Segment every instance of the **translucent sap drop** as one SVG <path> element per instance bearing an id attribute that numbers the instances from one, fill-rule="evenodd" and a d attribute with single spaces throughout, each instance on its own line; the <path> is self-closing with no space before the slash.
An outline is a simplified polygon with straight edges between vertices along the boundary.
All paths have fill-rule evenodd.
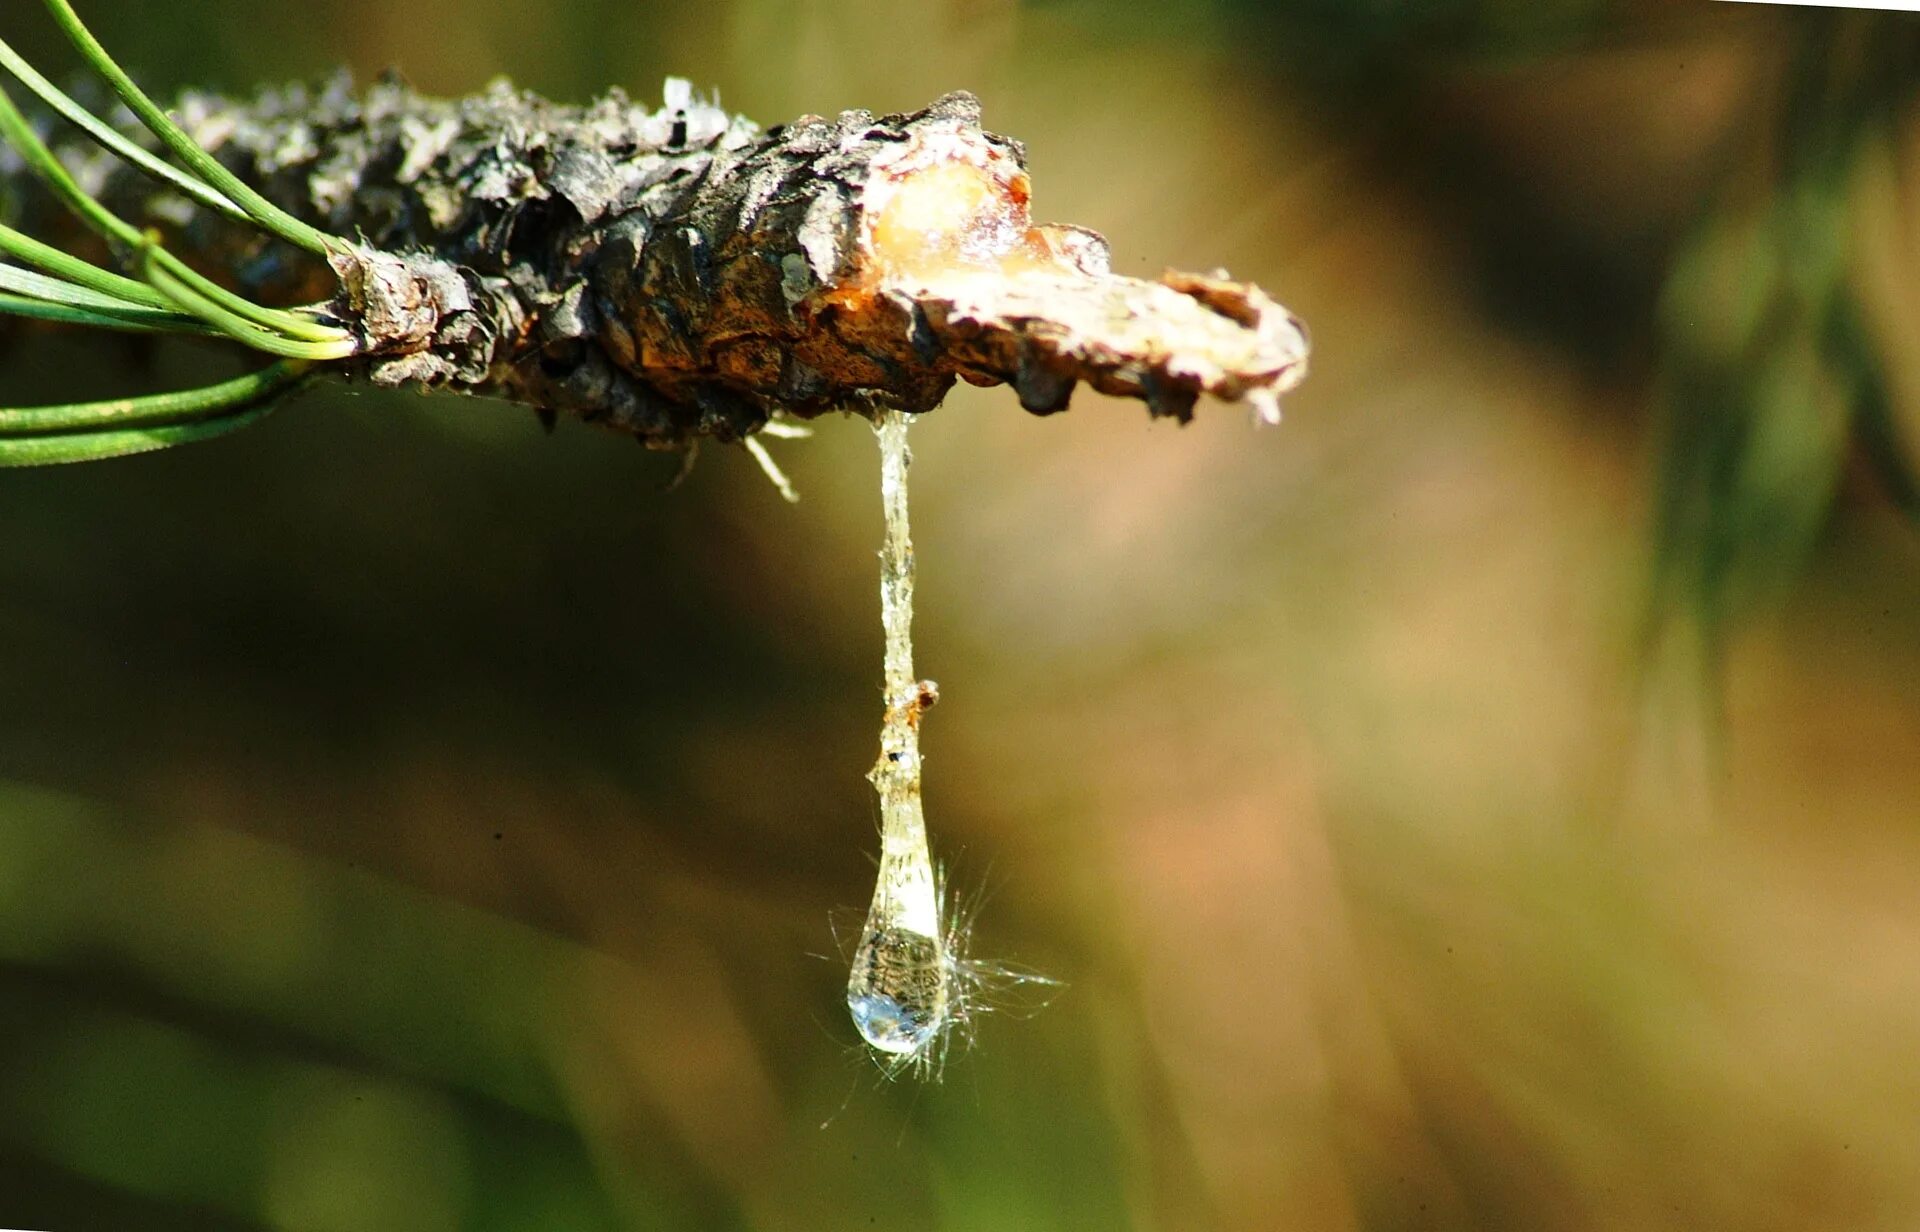
<path id="1" fill-rule="evenodd" d="M 878 795 L 881 847 L 874 894 L 850 968 L 846 1005 L 861 1037 L 882 1059 L 881 1068 L 890 1076 L 907 1072 L 937 1080 L 955 1027 L 965 1036 L 981 1007 L 977 998 L 982 987 L 1053 986 L 1055 982 L 1035 974 L 964 958 L 964 931 L 947 928 L 938 878 L 931 860 L 922 800 L 921 720 L 939 696 L 935 682 L 915 678 L 911 641 L 914 565 L 907 506 L 907 417 L 896 409 L 883 409 L 876 417 L 882 465 L 881 487 L 885 517 L 880 593 L 885 646 L 883 675 L 886 707 L 881 727 L 879 756 L 868 776 Z"/>
<path id="2" fill-rule="evenodd" d="M 942 945 L 934 938 L 899 927 L 874 927 L 871 921 L 856 952 L 846 995 L 850 1013 L 862 1037 L 876 1050 L 897 1055 L 923 1055 L 937 1042 L 948 1024 L 947 959 Z"/>
<path id="3" fill-rule="evenodd" d="M 941 924 L 938 889 L 929 852 L 921 798 L 921 761 L 917 736 L 922 715 L 938 696 L 934 684 L 914 677 L 910 634 L 913 586 L 913 558 L 907 515 L 907 420 L 898 410 L 885 410 L 878 418 L 886 530 L 882 553 L 881 601 L 885 644 L 885 712 L 880 737 L 880 755 L 868 777 L 878 793 L 881 819 L 881 851 L 874 895 L 850 971 L 846 1004 L 860 1034 L 874 1050 L 931 1065 L 956 1009 L 949 980 L 953 972 Z"/>

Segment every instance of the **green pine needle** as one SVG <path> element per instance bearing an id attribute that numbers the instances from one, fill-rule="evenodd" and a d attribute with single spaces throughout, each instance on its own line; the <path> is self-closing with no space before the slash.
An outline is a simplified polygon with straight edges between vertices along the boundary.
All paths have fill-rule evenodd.
<path id="1" fill-rule="evenodd" d="M 0 408 L 0 466 L 37 466 L 122 456 L 220 436 L 267 415 L 276 397 L 314 374 L 317 364 L 354 355 L 358 345 L 350 332 L 324 319 L 319 310 L 262 307 L 197 273 L 163 247 L 157 234 L 134 227 L 87 192 L 33 129 L 4 87 L 0 87 L 0 140 L 16 149 L 29 167 L 76 217 L 104 238 L 138 278 L 109 271 L 0 223 L 0 256 L 18 264 L 0 262 L 0 314 L 101 328 L 220 336 L 283 358 L 244 377 L 193 389 L 121 399 L 26 408 Z M 324 256 L 349 247 L 275 209 L 201 149 L 133 84 L 90 35 L 64 0 L 48 0 L 49 9 L 81 53 L 185 167 L 171 166 L 117 133 L 40 75 L 4 42 L 0 42 L 0 68 L 118 157 L 204 204 Z"/>
<path id="2" fill-rule="evenodd" d="M 86 327 L 142 332 L 195 333 L 208 336 L 221 336 L 203 322 L 171 312 L 140 308 L 113 310 L 84 308 L 27 296 L 0 293 L 0 315 L 4 315 Z"/>
<path id="3" fill-rule="evenodd" d="M 117 311 L 151 305 L 135 302 L 115 294 L 101 292 L 71 281 L 0 262 L 0 290 L 77 307 Z"/>
<path id="4" fill-rule="evenodd" d="M 345 358 L 353 354 L 357 345 L 346 331 L 297 322 L 305 332 L 319 337 L 291 337 L 295 330 L 274 322 L 275 311 L 263 309 L 202 279 L 158 247 L 151 245 L 143 252 L 143 270 L 150 284 L 180 310 L 253 349 L 288 358 L 321 361 Z"/>
<path id="5" fill-rule="evenodd" d="M 152 290 L 163 297 L 161 305 L 177 308 L 201 319 L 219 331 L 260 350 L 282 356 L 313 359 L 341 358 L 353 353 L 356 345 L 347 330 L 314 321 L 307 313 L 262 307 L 211 282 L 162 249 L 152 234 L 141 231 L 105 207 L 84 190 L 37 135 L 4 89 L 0 89 L 0 137 L 11 143 L 49 188 L 84 222 L 110 242 L 139 255 L 141 270 Z M 249 328 L 234 328 L 237 319 Z"/>
<path id="6" fill-rule="evenodd" d="M 56 112 L 116 156 L 192 198 L 239 221 L 252 221 L 247 213 L 218 191 L 167 163 L 133 142 L 91 113 L 39 73 L 4 40 L 0 40 L 0 65 Z"/>
<path id="7" fill-rule="evenodd" d="M 0 468 L 30 467 L 94 461 L 149 452 L 225 435 L 262 419 L 273 408 L 262 407 L 214 419 L 154 428 L 22 438 L 0 438 Z"/>
<path id="8" fill-rule="evenodd" d="M 106 80 L 120 98 L 189 171 L 242 209 L 255 224 L 290 243 L 323 256 L 352 248 L 348 241 L 326 234 L 275 206 L 232 173 L 181 129 L 118 65 L 82 23 L 67 0 L 45 0 L 50 13 L 88 63 Z"/>
<path id="9" fill-rule="evenodd" d="M 266 308 L 230 291 L 197 273 L 161 246 L 156 234 L 147 234 L 138 248 L 140 271 L 150 284 L 175 306 L 222 328 L 223 318 L 237 318 L 282 339 L 307 345 L 303 349 L 273 353 L 316 359 L 342 358 L 354 353 L 356 345 L 351 335 L 340 326 L 320 324 L 305 312 Z M 244 335 L 234 335 L 242 341 L 249 341 Z"/>
<path id="10" fill-rule="evenodd" d="M 103 293 L 76 283 L 10 265 L 0 264 L 0 309 L 0 313 L 77 324 L 120 329 L 158 330 L 186 333 L 213 332 L 204 322 L 182 313 L 131 302 L 116 295 Z"/>
<path id="11" fill-rule="evenodd" d="M 273 409 L 273 399 L 310 377 L 313 365 L 300 361 L 285 361 L 240 378 L 195 389 L 117 400 L 0 410 L 0 467 L 36 466 L 95 460 L 155 450 L 226 434 L 257 421 Z"/>
<path id="12" fill-rule="evenodd" d="M 76 217 L 101 236 L 125 250 L 138 250 L 145 239 L 139 229 L 123 220 L 87 193 L 34 131 L 7 91 L 0 87 L 0 137 L 15 148 L 31 169 Z"/>
<path id="13" fill-rule="evenodd" d="M 171 310 L 172 305 L 156 290 L 144 283 L 101 268 L 0 223 L 0 255 L 12 257 L 69 283 L 76 284 L 127 303 L 160 310 Z"/>

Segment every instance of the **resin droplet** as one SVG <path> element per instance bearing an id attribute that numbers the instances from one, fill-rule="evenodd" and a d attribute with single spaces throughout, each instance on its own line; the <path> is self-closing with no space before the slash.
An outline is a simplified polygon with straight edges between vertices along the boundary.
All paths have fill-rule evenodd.
<path id="1" fill-rule="evenodd" d="M 863 1040 L 877 1050 L 896 1055 L 919 1055 L 935 1045 L 948 1024 L 947 961 L 939 939 L 900 928 L 868 928 L 856 953 L 848 988 L 848 1007 Z"/>
<path id="2" fill-rule="evenodd" d="M 881 851 L 873 899 L 853 958 L 847 989 L 847 1005 L 858 1030 L 870 1047 L 929 1071 L 937 1067 L 945 1034 L 954 1024 L 959 1004 L 952 983 L 955 971 L 942 926 L 938 887 L 930 855 L 921 800 L 921 759 L 917 735 L 924 711 L 938 698 L 937 687 L 914 676 L 910 635 L 914 568 L 907 514 L 907 418 L 894 409 L 878 415 L 885 525 L 880 590 L 885 643 L 884 676 L 886 707 L 880 734 L 880 754 L 868 777 L 880 799 Z"/>

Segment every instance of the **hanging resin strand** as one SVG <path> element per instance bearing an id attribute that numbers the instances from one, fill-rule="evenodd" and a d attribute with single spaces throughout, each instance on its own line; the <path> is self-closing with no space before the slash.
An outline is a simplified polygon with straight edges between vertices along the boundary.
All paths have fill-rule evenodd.
<path id="1" fill-rule="evenodd" d="M 882 845 L 874 897 L 854 956 L 848 987 L 848 1009 L 863 1038 L 875 1049 L 913 1063 L 930 1063 L 958 1007 L 952 983 L 954 966 L 942 925 L 939 892 L 929 850 L 922 806 L 918 726 L 923 712 L 938 698 L 933 682 L 915 679 L 911 641 L 914 558 L 908 525 L 906 415 L 891 408 L 880 413 L 876 424 L 882 460 L 882 493 L 885 518 L 881 584 L 886 708 L 881 731 L 879 757 L 869 776 L 880 798 Z"/>

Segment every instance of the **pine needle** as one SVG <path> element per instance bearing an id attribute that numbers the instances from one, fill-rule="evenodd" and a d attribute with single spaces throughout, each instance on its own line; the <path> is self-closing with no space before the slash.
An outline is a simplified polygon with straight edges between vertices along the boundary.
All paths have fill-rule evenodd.
<path id="1" fill-rule="evenodd" d="M 222 435 L 258 420 L 272 409 L 272 400 L 309 377 L 313 365 L 287 360 L 239 378 L 194 389 L 131 398 L 26 408 L 0 408 L 0 466 L 31 466 L 93 460 L 148 451 Z"/>
<path id="2" fill-rule="evenodd" d="M 174 122 L 124 71 L 83 24 L 67 0 L 46 0 L 48 11 L 79 52 L 130 109 L 185 167 L 211 188 L 242 209 L 247 217 L 261 228 L 297 246 L 323 256 L 352 248 L 348 241 L 324 233 L 272 204 L 231 172 Z"/>

